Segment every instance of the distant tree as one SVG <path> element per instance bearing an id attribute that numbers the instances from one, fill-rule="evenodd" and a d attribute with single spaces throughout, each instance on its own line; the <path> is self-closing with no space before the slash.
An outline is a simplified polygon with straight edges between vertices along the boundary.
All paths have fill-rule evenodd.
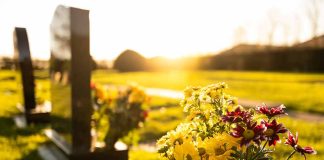
<path id="1" fill-rule="evenodd" d="M 279 21 L 279 13 L 276 9 L 272 9 L 268 11 L 268 23 L 269 21 L 267 34 L 268 44 L 270 45 L 274 45 L 273 42 L 274 44 L 273 40 L 274 42 L 274 36 L 278 27 Z"/>
<path id="2" fill-rule="evenodd" d="M 111 68 L 110 62 L 106 60 L 99 60 L 101 61 L 96 61 L 96 69 L 107 69 Z"/>
<path id="3" fill-rule="evenodd" d="M 290 39 L 292 36 L 292 32 L 290 24 L 291 22 L 288 20 L 284 21 L 283 20 L 280 24 L 281 29 L 282 45 L 287 46 L 291 45 L 290 44 Z"/>
<path id="4" fill-rule="evenodd" d="M 268 10 L 265 16 L 264 22 L 260 23 L 258 27 L 259 31 L 258 36 L 258 43 L 259 45 L 263 45 L 265 44 L 269 47 L 274 45 L 274 37 L 277 31 L 279 24 L 280 24 L 279 21 L 280 15 L 279 17 L 279 12 L 276 8 L 272 8 Z"/>
<path id="5" fill-rule="evenodd" d="M 300 43 L 300 39 L 301 25 L 301 20 L 299 16 L 295 15 L 294 20 L 294 27 L 292 27 L 294 30 L 294 35 L 293 44 L 297 44 Z"/>
<path id="6" fill-rule="evenodd" d="M 306 8 L 308 19 L 309 17 L 310 24 L 312 31 L 312 35 L 314 38 L 317 37 L 319 27 L 319 23 L 320 13 L 321 9 L 320 6 L 322 2 L 322 0 L 308 0 L 307 3 L 309 4 L 305 6 L 308 8 Z"/>
<path id="7" fill-rule="evenodd" d="M 14 66 L 14 60 L 11 58 L 7 57 L 3 57 L 2 59 L 2 63 L 1 68 L 4 69 L 12 69 Z"/>
<path id="8" fill-rule="evenodd" d="M 246 40 L 246 31 L 244 27 L 242 26 L 240 26 L 236 28 L 234 32 L 234 45 L 238 45 L 244 43 Z"/>
<path id="9" fill-rule="evenodd" d="M 146 60 L 143 56 L 136 52 L 132 50 L 126 50 L 120 54 L 114 62 L 113 68 L 118 70 L 122 72 L 139 71 L 146 70 Z"/>
<path id="10" fill-rule="evenodd" d="M 97 65 L 96 61 L 94 60 L 92 56 L 90 56 L 91 60 L 91 68 L 92 70 L 96 70 L 98 66 Z"/>

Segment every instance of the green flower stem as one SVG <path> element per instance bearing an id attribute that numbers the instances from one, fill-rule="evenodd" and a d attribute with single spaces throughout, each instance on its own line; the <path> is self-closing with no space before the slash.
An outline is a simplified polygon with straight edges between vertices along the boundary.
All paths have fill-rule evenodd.
<path id="1" fill-rule="evenodd" d="M 263 146 L 262 149 L 251 159 L 253 160 L 257 158 L 258 158 L 259 154 L 262 153 L 262 152 L 267 144 L 269 142 L 267 141 L 266 141 Z"/>
<path id="2" fill-rule="evenodd" d="M 248 147 L 246 147 L 246 152 L 245 159 L 248 159 L 249 155 L 248 157 L 249 151 Z"/>
<path id="3" fill-rule="evenodd" d="M 292 158 L 292 157 L 296 152 L 296 150 L 294 150 L 289 156 L 287 159 L 288 160 L 291 158 Z"/>

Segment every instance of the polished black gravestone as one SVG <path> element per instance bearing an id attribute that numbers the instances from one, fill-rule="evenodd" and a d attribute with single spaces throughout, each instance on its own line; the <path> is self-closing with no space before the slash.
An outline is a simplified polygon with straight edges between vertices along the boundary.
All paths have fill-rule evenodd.
<path id="1" fill-rule="evenodd" d="M 110 151 L 103 149 L 96 149 L 94 139 L 91 135 L 91 116 L 93 112 L 91 97 L 90 83 L 91 73 L 91 61 L 89 45 L 89 11 L 62 6 L 57 6 L 51 25 L 51 50 L 50 69 L 51 85 L 52 107 L 51 117 L 52 115 L 51 129 L 46 130 L 45 133 L 59 149 L 53 149 L 53 146 L 44 147 L 39 148 L 39 153 L 44 158 L 51 153 L 56 157 L 64 155 L 69 159 L 77 160 L 116 159 L 121 160 L 128 159 L 128 150 L 118 151 Z"/>
<path id="2" fill-rule="evenodd" d="M 17 116 L 15 117 L 15 121 L 18 127 L 24 127 L 28 124 L 33 123 L 45 123 L 49 122 L 50 118 L 49 114 L 50 110 L 49 104 L 37 104 L 35 96 L 35 84 L 33 70 L 32 62 L 30 53 L 29 44 L 27 33 L 25 28 L 15 28 L 13 36 L 14 42 L 14 53 L 15 67 L 17 71 L 18 89 L 18 93 L 20 97 L 20 102 L 17 106 L 18 109 L 22 111 L 23 115 Z"/>

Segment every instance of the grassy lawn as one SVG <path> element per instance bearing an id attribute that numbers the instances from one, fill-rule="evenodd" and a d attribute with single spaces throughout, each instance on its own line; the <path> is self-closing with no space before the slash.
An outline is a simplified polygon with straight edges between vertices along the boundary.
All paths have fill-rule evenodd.
<path id="1" fill-rule="evenodd" d="M 154 72 L 118 73 L 103 71 L 96 71 L 93 75 L 93 81 L 100 83 L 126 84 L 130 82 L 136 82 L 141 85 L 146 87 L 165 88 L 178 90 L 182 90 L 187 86 L 202 86 L 222 81 L 227 83 L 229 86 L 229 93 L 240 98 L 255 100 L 280 102 L 285 104 L 288 109 L 311 112 L 314 112 L 324 114 L 324 74 L 285 73 L 271 72 L 248 72 L 226 71 L 192 71 Z"/>
<path id="2" fill-rule="evenodd" d="M 37 149 L 38 145 L 46 141 L 46 138 L 41 133 L 42 126 L 32 126 L 27 129 L 18 129 L 14 124 L 12 119 L 13 115 L 17 114 L 18 110 L 15 107 L 18 101 L 18 97 L 16 93 L 17 84 L 15 81 L 2 79 L 2 78 L 14 76 L 14 72 L 1 71 L 0 74 L 1 83 L 0 88 L 1 95 L 0 98 L 0 159 L 8 160 L 21 159 L 27 159 L 34 160 L 40 159 L 37 154 Z"/>
<path id="3" fill-rule="evenodd" d="M 181 72 L 149 73 L 140 72 L 136 73 L 118 73 L 100 71 L 96 71 L 93 76 L 93 81 L 101 83 L 105 83 L 124 84 L 128 82 L 135 81 L 144 86 L 166 88 L 182 90 L 188 85 L 202 85 L 223 81 L 228 82 L 230 89 L 230 93 L 236 96 L 250 99 L 269 100 L 284 102 L 289 107 L 297 110 L 324 113 L 324 89 L 324 75 L 318 74 L 267 73 L 257 72 Z M 18 112 L 15 106 L 18 101 L 16 89 L 16 83 L 12 80 L 2 78 L 13 76 L 15 73 L 8 71 L 1 71 L 0 74 L 0 128 L 0 159 L 12 160 L 17 159 L 27 159 L 36 160 L 40 159 L 37 154 L 37 147 L 48 140 L 41 134 L 42 126 L 32 126 L 27 129 L 17 129 L 12 120 L 13 115 L 17 114 Z M 140 142 L 154 142 L 168 131 L 175 128 L 183 119 L 184 115 L 181 108 L 177 105 L 179 101 L 170 99 L 156 97 L 152 97 L 150 112 L 144 127 L 138 130 L 140 137 Z M 304 120 L 297 120 L 286 117 L 279 120 L 285 123 L 287 128 L 294 132 L 298 131 L 300 136 L 299 144 L 313 146 L 318 152 L 318 156 L 309 156 L 310 160 L 324 159 L 324 123 L 316 122 L 308 122 Z M 150 160 L 159 159 L 158 154 L 140 150 L 130 151 L 130 160 Z M 48 90 L 49 84 L 48 80 L 44 79 L 38 79 L 37 86 L 42 89 L 37 93 L 46 98 L 50 96 L 44 90 Z M 290 152 L 282 143 L 276 152 L 277 157 L 283 155 L 287 156 Z M 297 154 L 293 159 L 304 159 Z"/>

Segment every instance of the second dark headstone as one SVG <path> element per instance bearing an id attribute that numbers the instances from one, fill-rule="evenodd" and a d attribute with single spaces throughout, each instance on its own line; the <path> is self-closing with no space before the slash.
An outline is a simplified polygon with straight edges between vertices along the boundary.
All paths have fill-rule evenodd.
<path id="1" fill-rule="evenodd" d="M 35 90 L 35 83 L 31 56 L 30 54 L 29 43 L 26 28 L 15 28 L 13 36 L 14 42 L 14 58 L 16 65 L 18 85 L 18 93 L 21 98 L 21 104 L 17 106 L 25 115 L 21 117 L 29 124 L 32 123 L 45 122 L 49 122 L 49 112 L 50 108 L 48 109 L 43 109 L 49 106 L 39 105 L 36 103 Z M 16 123 L 20 125 L 20 122 Z"/>

